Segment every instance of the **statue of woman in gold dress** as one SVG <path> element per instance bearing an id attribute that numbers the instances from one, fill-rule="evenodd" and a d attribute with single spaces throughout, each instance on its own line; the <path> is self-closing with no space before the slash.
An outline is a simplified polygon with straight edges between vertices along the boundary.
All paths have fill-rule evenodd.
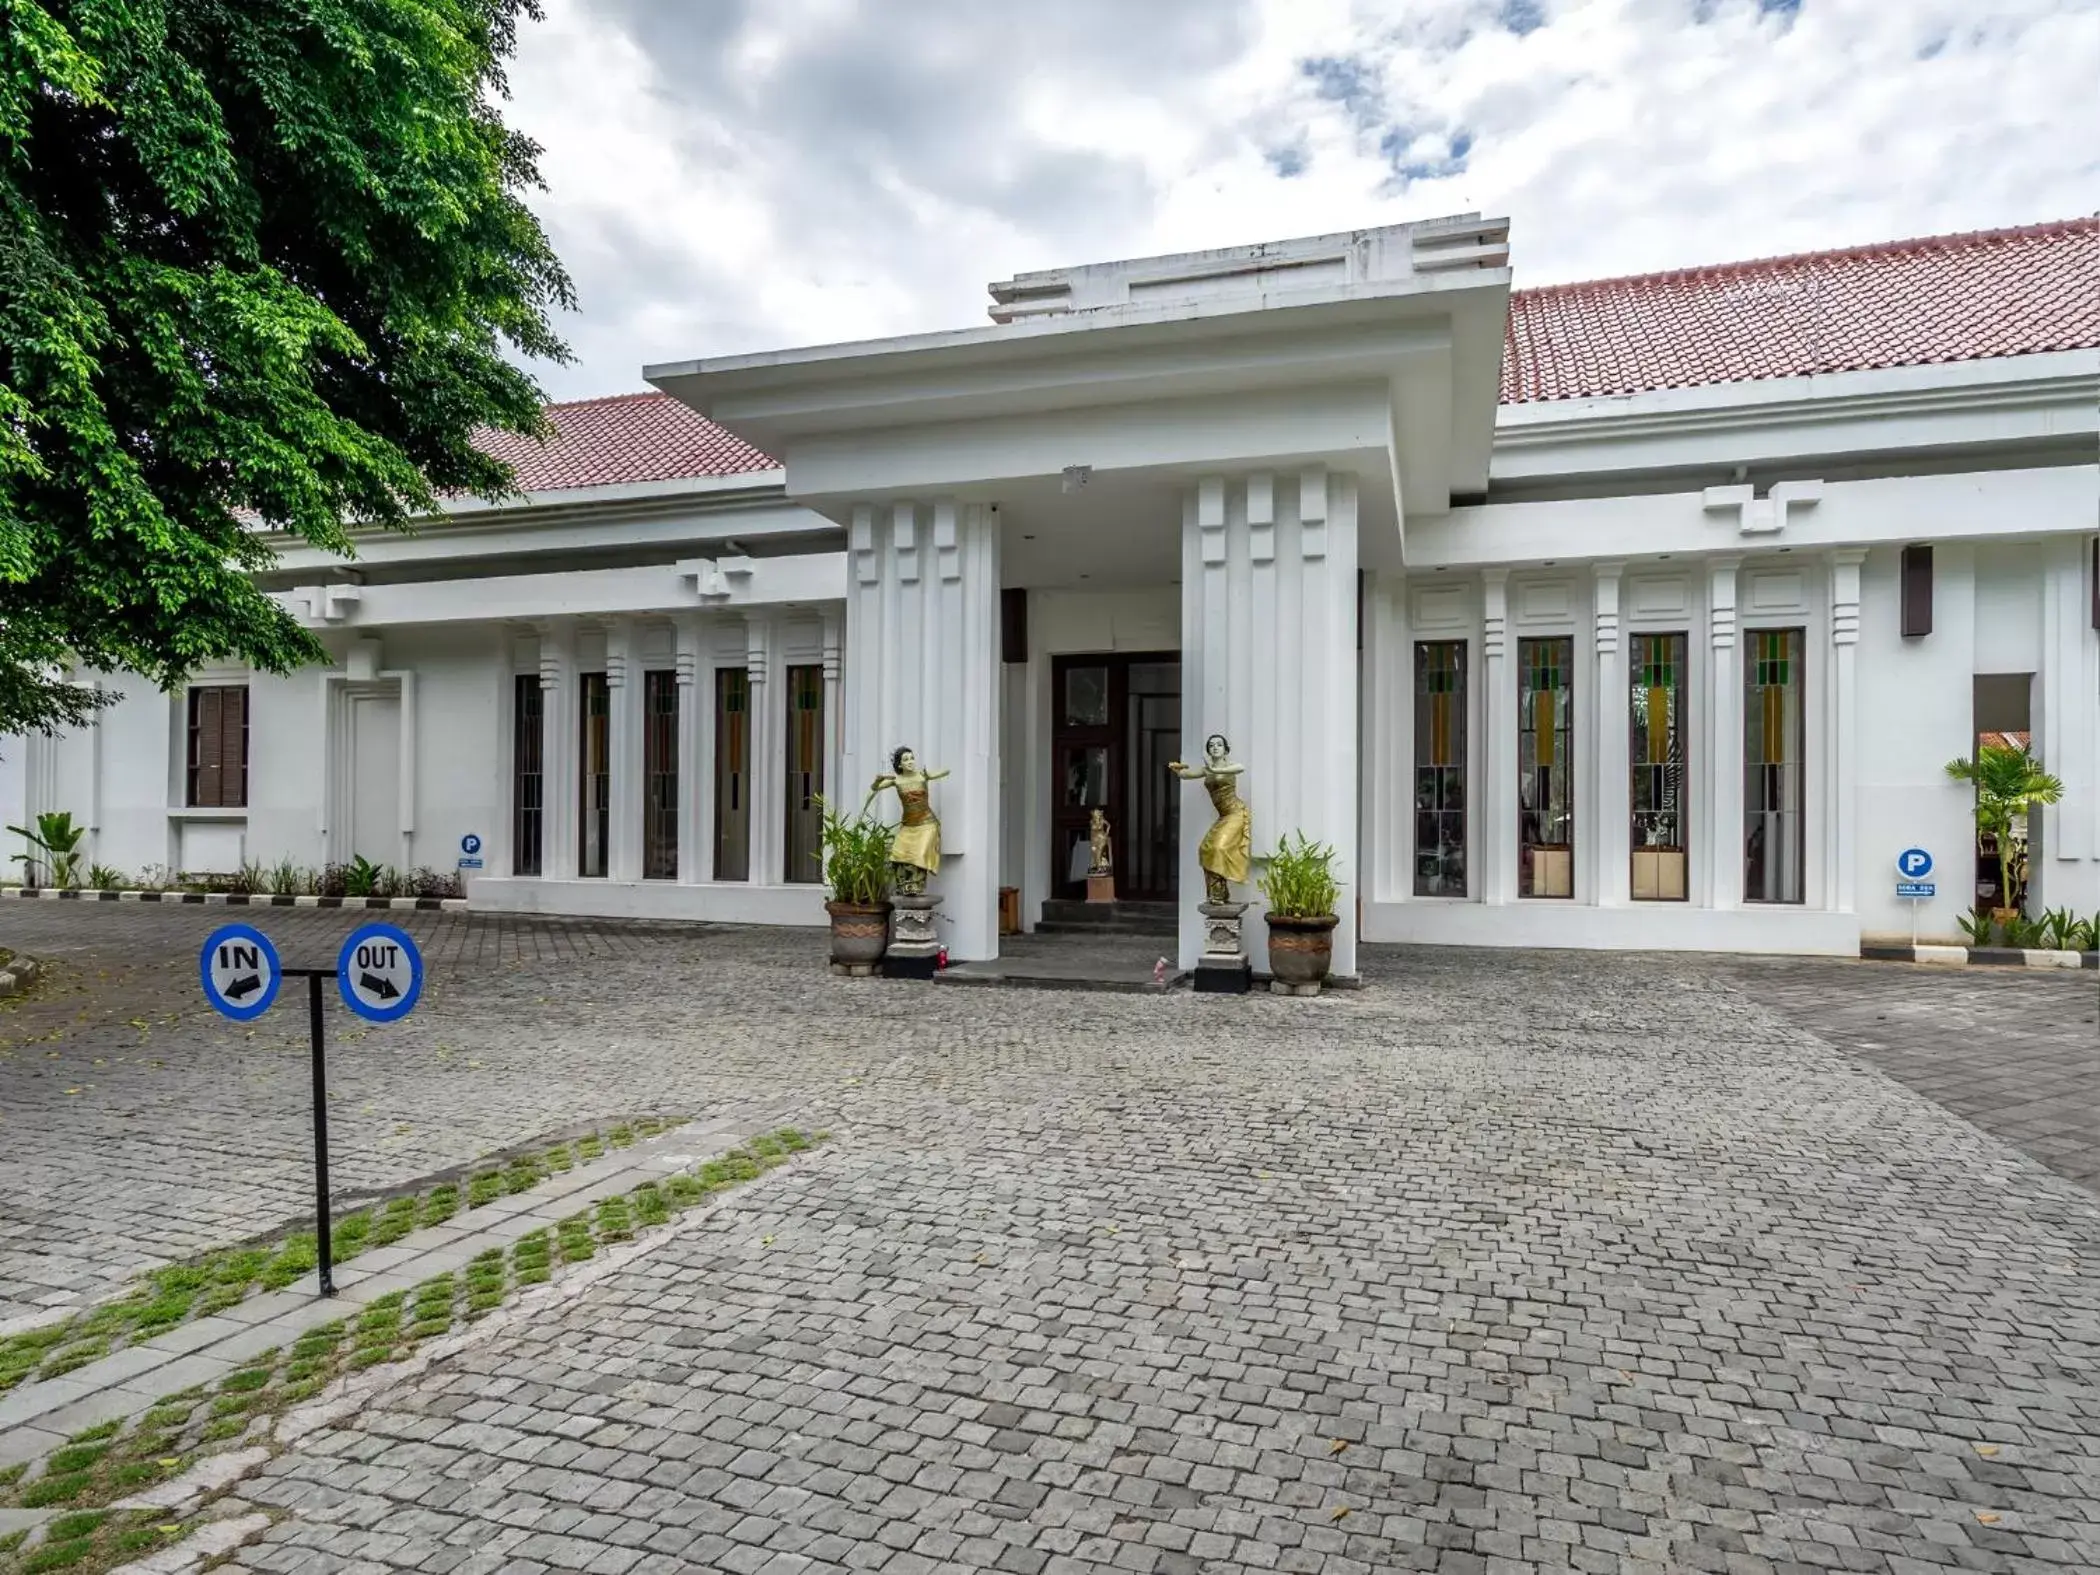
<path id="1" fill-rule="evenodd" d="M 1248 880 L 1251 858 L 1251 812 L 1237 791 L 1237 781 L 1245 766 L 1229 761 L 1229 743 L 1222 734 L 1213 734 L 1205 741 L 1205 764 L 1194 769 L 1179 761 L 1170 762 L 1168 770 L 1185 781 L 1203 781 L 1212 802 L 1216 818 L 1199 846 L 1199 864 L 1205 873 L 1206 899 L 1214 905 L 1231 902 L 1231 884 Z"/>
<path id="2" fill-rule="evenodd" d="M 892 753 L 892 772 L 876 776 L 871 786 L 869 798 L 886 789 L 895 788 L 902 807 L 902 819 L 893 842 L 890 862 L 894 888 L 900 895 L 915 896 L 924 894 L 927 876 L 938 872 L 940 861 L 940 825 L 930 805 L 930 784 L 951 774 L 949 769 L 922 771 L 911 748 L 901 746 Z"/>

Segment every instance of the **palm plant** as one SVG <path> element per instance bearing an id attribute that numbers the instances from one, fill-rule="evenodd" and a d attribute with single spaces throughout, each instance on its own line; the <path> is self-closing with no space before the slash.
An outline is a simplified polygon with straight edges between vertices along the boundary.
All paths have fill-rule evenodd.
<path id="1" fill-rule="evenodd" d="M 892 876 L 889 861 L 896 829 L 864 812 L 849 818 L 819 796 L 817 801 L 822 814 L 822 874 L 835 902 L 872 907 L 888 900 Z"/>
<path id="2" fill-rule="evenodd" d="M 2033 806 L 2060 802 L 2064 791 L 2061 780 L 2043 770 L 2038 759 L 2025 746 L 1983 744 L 1974 759 L 1960 758 L 1946 764 L 1947 775 L 1973 785 L 1975 792 L 1975 820 L 1979 833 L 1993 837 L 1999 847 L 2006 907 L 2018 910 L 2025 904 L 2024 849 L 2026 819 Z"/>
<path id="3" fill-rule="evenodd" d="M 61 888 L 77 888 L 81 883 L 86 857 L 83 847 L 89 828 L 74 823 L 70 812 L 46 812 L 39 813 L 35 830 L 11 825 L 6 829 L 24 838 L 35 852 L 14 855 L 14 861 L 24 865 L 26 880 L 34 886 L 47 876 L 51 885 Z"/>

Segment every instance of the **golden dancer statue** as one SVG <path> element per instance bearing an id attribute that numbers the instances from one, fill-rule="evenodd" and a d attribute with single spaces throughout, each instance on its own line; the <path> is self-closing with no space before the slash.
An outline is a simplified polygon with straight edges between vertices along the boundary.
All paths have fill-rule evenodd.
<path id="1" fill-rule="evenodd" d="M 1199 846 L 1199 863 L 1205 874 L 1207 901 L 1217 905 L 1231 902 L 1231 884 L 1248 881 L 1251 861 L 1251 811 L 1239 795 L 1237 780 L 1246 768 L 1228 759 L 1230 745 L 1223 734 L 1213 734 L 1205 742 L 1205 764 L 1193 768 L 1179 761 L 1169 762 L 1168 770 L 1185 781 L 1203 781 L 1217 817 Z"/>
<path id="2" fill-rule="evenodd" d="M 895 789 L 902 807 L 902 819 L 893 843 L 890 861 L 895 891 L 906 896 L 923 895 L 928 876 L 938 872 L 940 863 L 940 823 L 930 804 L 930 784 L 952 774 L 949 769 L 922 771 L 910 746 L 894 750 L 891 773 L 878 775 L 870 786 L 869 801 L 886 789 Z"/>

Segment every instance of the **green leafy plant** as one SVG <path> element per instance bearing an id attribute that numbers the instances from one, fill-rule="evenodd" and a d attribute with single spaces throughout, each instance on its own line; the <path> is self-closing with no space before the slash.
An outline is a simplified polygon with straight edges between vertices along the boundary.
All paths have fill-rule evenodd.
<path id="1" fill-rule="evenodd" d="M 352 862 L 342 870 L 343 895 L 349 897 L 368 897 L 376 895 L 382 879 L 387 872 L 362 854 L 354 856 Z"/>
<path id="2" fill-rule="evenodd" d="M 1338 855 L 1331 845 L 1313 842 L 1301 831 L 1281 838 L 1274 853 L 1266 859 L 1257 884 L 1272 915 L 1290 918 L 1332 917 L 1336 913 L 1341 889 L 1335 871 Z"/>
<path id="3" fill-rule="evenodd" d="M 61 889 L 78 888 L 87 858 L 82 847 L 87 835 L 87 827 L 75 823 L 69 811 L 46 811 L 37 815 L 35 830 L 11 825 L 7 829 L 25 839 L 35 851 L 14 855 L 14 862 L 24 865 L 26 881 L 32 885 L 47 883 Z"/>
<path id="4" fill-rule="evenodd" d="M 2025 746 L 1984 744 L 1973 759 L 1961 758 L 1948 762 L 1944 769 L 1950 777 L 1972 784 L 1975 791 L 1974 817 L 1978 832 L 1996 840 L 2003 873 L 2005 906 L 2016 910 L 2025 906 L 2025 824 L 2032 807 L 2060 802 L 2064 789 L 2060 779 L 2042 770 L 2039 760 Z"/>
<path id="5" fill-rule="evenodd" d="M 2077 950 L 2077 940 L 2082 930 L 2082 922 L 2068 907 L 2058 907 L 2045 912 L 2037 922 L 2044 946 L 2054 950 Z"/>
<path id="6" fill-rule="evenodd" d="M 110 866 L 95 863 L 90 865 L 87 875 L 87 882 L 90 887 L 99 891 L 108 891 L 124 889 L 124 877 L 122 872 Z"/>
<path id="7" fill-rule="evenodd" d="M 1982 946 L 1990 944 L 1994 929 L 1994 922 L 1990 914 L 1979 908 L 1967 914 L 1958 916 L 1956 921 L 1958 926 L 1971 945 Z"/>
<path id="8" fill-rule="evenodd" d="M 287 857 L 280 860 L 267 871 L 265 883 L 270 894 L 282 896 L 292 896 L 304 894 L 312 884 L 312 875 Z"/>
<path id="9" fill-rule="evenodd" d="M 1998 941 L 2001 946 L 2022 950 L 2039 948 L 2045 945 L 2043 925 L 2025 915 L 2016 912 L 1998 923 Z"/>
<path id="10" fill-rule="evenodd" d="M 848 818 L 820 795 L 816 799 L 823 815 L 821 860 L 824 880 L 835 902 L 872 906 L 888 900 L 891 883 L 890 858 L 896 829 L 862 812 Z"/>

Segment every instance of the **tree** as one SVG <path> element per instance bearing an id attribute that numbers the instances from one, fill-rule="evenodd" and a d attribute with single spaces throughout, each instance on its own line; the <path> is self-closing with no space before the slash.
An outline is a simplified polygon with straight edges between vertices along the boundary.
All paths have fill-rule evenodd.
<path id="1" fill-rule="evenodd" d="M 1948 776 L 1973 784 L 1976 791 L 1975 819 L 1979 830 L 2002 840 L 2012 834 L 2017 820 L 2023 822 L 2033 805 L 2059 803 L 2064 790 L 2059 778 L 2043 771 L 2039 762 L 2024 746 L 1982 744 L 1974 761 L 1960 757 L 1945 766 Z"/>
<path id="2" fill-rule="evenodd" d="M 542 393 L 503 353 L 567 360 L 548 311 L 573 304 L 571 284 L 520 194 L 539 185 L 536 145 L 503 125 L 498 110 L 521 16 L 538 18 L 538 0 L 10 0 L 0 11 L 0 733 L 79 722 L 96 698 L 61 679 L 65 663 L 134 671 L 169 687 L 204 661 L 234 659 L 277 673 L 320 658 L 319 644 L 251 579 L 288 536 L 348 555 L 352 528 L 408 528 L 447 492 L 502 496 L 511 473 L 472 444 L 477 427 L 541 431 Z"/>

